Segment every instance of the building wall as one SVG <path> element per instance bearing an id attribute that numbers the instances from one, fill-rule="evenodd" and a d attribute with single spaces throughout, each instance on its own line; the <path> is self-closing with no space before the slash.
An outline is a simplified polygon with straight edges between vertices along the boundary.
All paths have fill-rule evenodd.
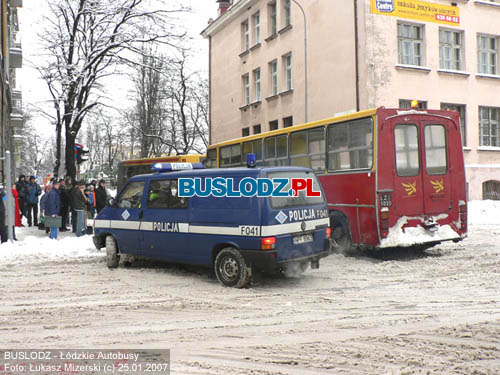
<path id="1" fill-rule="evenodd" d="M 220 31 L 211 35 L 211 116 L 212 143 L 242 136 L 242 128 L 249 127 L 252 135 L 254 125 L 260 124 L 263 132 L 269 130 L 269 122 L 275 120 L 279 121 L 279 128 L 283 128 L 283 117 L 293 116 L 293 123 L 297 124 L 305 122 L 304 25 L 303 16 L 298 7 L 292 2 L 291 21 L 291 28 L 280 32 L 273 39 L 265 41 L 270 36 L 268 21 L 268 0 L 249 1 L 249 6 Z M 345 81 L 351 82 L 355 79 L 353 27 L 353 6 L 345 7 L 344 2 L 311 0 L 302 1 L 307 18 L 308 26 L 307 44 L 308 54 L 309 122 L 331 116 L 335 113 L 355 108 L 355 86 L 341 84 Z M 261 45 L 243 55 L 241 24 L 247 19 L 250 26 L 250 46 L 253 46 L 252 17 L 259 10 L 261 21 Z M 250 74 L 250 102 L 255 102 L 252 73 L 257 68 L 261 68 L 262 98 L 260 103 L 241 108 L 244 104 L 242 76 Z M 292 53 L 292 82 L 293 92 L 282 93 L 286 90 L 282 56 Z M 274 59 L 278 60 L 278 90 L 281 94 L 271 99 L 271 84 L 269 63 Z M 283 0 L 277 0 L 278 31 L 283 27 Z M 333 20 L 331 14 L 341 14 L 346 15 Z"/>
<path id="2" fill-rule="evenodd" d="M 439 109 L 442 103 L 465 104 L 466 143 L 464 150 L 470 199 L 482 199 L 482 183 L 489 180 L 500 180 L 500 147 L 485 147 L 480 145 L 479 106 L 500 107 L 500 2 L 456 0 L 460 15 L 460 24 L 453 26 L 432 22 L 375 14 L 371 10 L 371 0 L 358 0 L 360 109 L 383 106 L 398 107 L 400 99 L 417 99 L 427 102 L 428 108 Z M 267 0 L 241 0 L 234 4 L 232 9 L 237 8 L 238 3 L 248 5 L 235 17 L 231 12 L 220 18 L 204 32 L 211 37 L 211 143 L 242 136 L 242 128 L 250 128 L 250 135 L 254 125 L 261 124 L 262 131 L 269 130 L 268 122 L 279 118 L 279 128 L 283 127 L 282 117 L 293 115 L 294 125 L 305 121 L 304 87 L 304 33 L 302 13 L 292 0 L 292 27 L 268 42 L 263 40 L 269 35 L 267 25 Z M 356 108 L 355 50 L 354 31 L 354 1 L 340 0 L 299 0 L 306 14 L 308 36 L 309 122 Z M 423 26 L 423 70 L 398 66 L 398 42 L 397 29 L 398 21 Z M 440 72 L 440 28 L 462 31 L 462 74 Z M 270 86 L 268 62 L 290 52 L 293 57 L 293 92 L 268 100 Z M 477 33 L 497 36 L 497 75 L 490 77 L 478 76 Z M 243 108 L 242 75 L 249 73 L 252 88 L 252 70 L 261 67 L 262 102 Z M 248 19 L 250 27 L 250 45 L 252 45 L 252 15 L 259 10 L 261 15 L 261 45 L 240 56 L 242 49 L 241 23 Z M 445 0 L 432 0 L 433 5 L 450 6 L 452 2 Z M 279 91 L 283 91 L 283 68 L 280 63 Z M 278 4 L 278 20 L 283 19 L 281 13 L 283 0 L 276 0 Z M 213 32 L 216 24 L 224 20 L 224 26 Z M 251 89 L 251 102 L 255 99 Z M 282 26 L 278 21 L 278 30 Z"/>

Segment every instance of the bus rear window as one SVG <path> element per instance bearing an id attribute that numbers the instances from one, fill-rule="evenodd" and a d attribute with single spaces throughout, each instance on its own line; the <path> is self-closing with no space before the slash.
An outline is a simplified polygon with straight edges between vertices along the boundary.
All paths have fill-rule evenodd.
<path id="1" fill-rule="evenodd" d="M 439 175 L 448 173 L 447 172 L 446 137 L 445 127 L 442 125 L 426 125 L 424 130 L 425 138 L 426 171 L 430 175 Z"/>
<path id="2" fill-rule="evenodd" d="M 419 147 L 417 126 L 408 124 L 400 124 L 395 126 L 395 141 L 396 163 L 396 168 L 398 176 L 408 177 L 411 176 L 417 176 L 420 170 L 419 157 Z"/>
<path id="3" fill-rule="evenodd" d="M 300 191 L 298 196 L 294 197 L 269 197 L 272 209 L 278 209 L 291 208 L 299 206 L 325 204 L 325 197 L 322 195 L 318 197 L 307 197 L 305 191 Z M 322 191 L 316 176 L 313 172 L 293 171 L 291 172 L 272 172 L 268 174 L 268 177 L 272 179 L 277 178 L 285 178 L 289 179 L 294 178 L 302 178 L 307 179 L 311 178 L 313 181 L 313 191 Z M 290 183 L 282 190 L 288 192 L 291 188 Z"/>

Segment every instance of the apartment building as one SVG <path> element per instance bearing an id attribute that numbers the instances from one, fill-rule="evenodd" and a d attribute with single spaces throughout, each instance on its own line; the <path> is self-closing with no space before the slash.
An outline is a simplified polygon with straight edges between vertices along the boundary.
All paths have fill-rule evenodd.
<path id="1" fill-rule="evenodd" d="M 0 90 L 0 101 L 1 105 L 0 116 L 1 125 L 0 128 L 0 149 L 1 157 L 4 157 L 6 149 L 12 152 L 12 170 L 19 166 L 20 156 L 19 151 L 22 140 L 22 132 L 24 121 L 22 107 L 22 91 L 17 87 L 16 70 L 22 68 L 22 49 L 19 35 L 18 8 L 22 6 L 22 0 L 0 0 L 0 31 L 1 35 Z M 5 161 L 1 160 L 1 178 L 2 184 L 5 180 Z"/>
<path id="2" fill-rule="evenodd" d="M 202 33 L 210 42 L 210 134 L 212 143 L 329 117 L 337 113 L 383 106 L 405 108 L 416 98 L 421 108 L 456 110 L 460 112 L 463 147 L 466 164 L 469 199 L 500 199 L 500 142 L 498 132 L 500 117 L 500 0 L 436 0 L 432 1 L 408 0 L 247 0 L 231 1 L 218 0 L 219 16 Z"/>

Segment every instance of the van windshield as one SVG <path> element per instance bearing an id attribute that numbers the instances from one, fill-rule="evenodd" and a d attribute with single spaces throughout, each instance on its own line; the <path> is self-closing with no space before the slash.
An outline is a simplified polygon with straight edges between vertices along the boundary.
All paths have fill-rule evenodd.
<path id="1" fill-rule="evenodd" d="M 324 204 L 325 202 L 325 198 L 316 176 L 313 172 L 297 171 L 281 171 L 279 172 L 272 172 L 268 174 L 268 177 L 272 179 L 279 178 L 283 178 L 290 179 L 295 178 L 312 179 L 313 183 L 313 191 L 321 191 L 321 196 L 313 197 L 306 197 L 306 190 L 299 191 L 298 196 L 278 197 L 270 197 L 270 204 L 273 209 L 280 209 L 300 206 Z M 290 181 L 283 190 L 285 192 L 291 189 Z"/>

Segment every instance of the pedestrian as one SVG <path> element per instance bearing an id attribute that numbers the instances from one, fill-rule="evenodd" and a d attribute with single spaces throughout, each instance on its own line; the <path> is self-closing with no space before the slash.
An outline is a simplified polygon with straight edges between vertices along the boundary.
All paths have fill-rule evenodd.
<path id="1" fill-rule="evenodd" d="M 8 238 L 8 235 L 6 221 L 6 195 L 2 185 L 0 185 L 0 242 L 2 243 L 7 242 Z"/>
<path id="2" fill-rule="evenodd" d="M 84 191 L 85 187 L 85 183 L 81 180 L 75 187 L 72 192 L 72 205 L 74 210 L 76 214 L 76 233 L 75 231 L 77 237 L 83 236 L 86 232 L 85 221 L 85 214 L 87 206 L 88 200 L 86 196 Z"/>
<path id="3" fill-rule="evenodd" d="M 61 201 L 59 187 L 60 189 L 60 184 L 58 180 L 54 180 L 54 184 L 53 184 L 52 189 L 48 194 L 47 199 L 44 203 L 45 216 L 55 218 L 60 214 L 61 206 Z M 51 226 L 49 238 L 53 239 L 57 239 L 58 235 L 59 226 Z"/>
<path id="4" fill-rule="evenodd" d="M 99 185 L 95 192 L 96 198 L 96 207 L 97 213 L 101 213 L 99 212 L 107 205 L 108 199 L 109 194 L 108 193 L 105 186 L 105 180 L 101 179 L 99 182 Z"/>
<path id="5" fill-rule="evenodd" d="M 69 176 L 64 179 L 59 180 L 60 184 L 61 206 L 61 218 L 62 216 L 60 231 L 65 232 L 68 230 L 67 225 L 69 221 L 69 214 L 70 212 L 71 198 L 72 180 Z"/>
<path id="6" fill-rule="evenodd" d="M 50 184 L 45 187 L 44 191 L 44 195 L 41 197 L 40 202 L 40 215 L 41 221 L 43 220 L 45 228 L 46 233 L 49 233 L 50 228 L 46 226 L 45 226 L 46 206 L 48 195 L 52 189 L 52 185 Z"/>
<path id="7" fill-rule="evenodd" d="M 97 187 L 97 181 L 94 179 L 92 179 L 90 183 L 93 187 L 94 188 L 94 192 Z"/>
<path id="8" fill-rule="evenodd" d="M 18 192 L 16 188 L 16 184 L 13 184 L 12 187 L 12 194 L 14 199 L 15 205 L 15 227 L 21 227 L 21 216 L 19 206 L 19 199 Z"/>
<path id="9" fill-rule="evenodd" d="M 89 217 L 92 219 L 94 219 L 95 214 L 96 210 L 96 198 L 94 186 L 95 185 L 91 184 L 89 186 L 89 190 L 87 195 L 89 199 Z"/>
<path id="10" fill-rule="evenodd" d="M 21 216 L 23 216 L 27 217 L 26 214 L 26 184 L 25 177 L 24 175 L 20 175 L 17 182 L 16 183 L 16 190 L 18 191 L 19 201 L 19 205 Z"/>
<path id="11" fill-rule="evenodd" d="M 26 198 L 25 196 L 26 202 L 27 212 L 28 226 L 31 227 L 33 223 L 35 227 L 38 226 L 38 205 L 39 197 L 41 194 L 41 190 L 40 186 L 36 182 L 35 176 L 30 176 L 29 182 L 26 186 Z"/>

